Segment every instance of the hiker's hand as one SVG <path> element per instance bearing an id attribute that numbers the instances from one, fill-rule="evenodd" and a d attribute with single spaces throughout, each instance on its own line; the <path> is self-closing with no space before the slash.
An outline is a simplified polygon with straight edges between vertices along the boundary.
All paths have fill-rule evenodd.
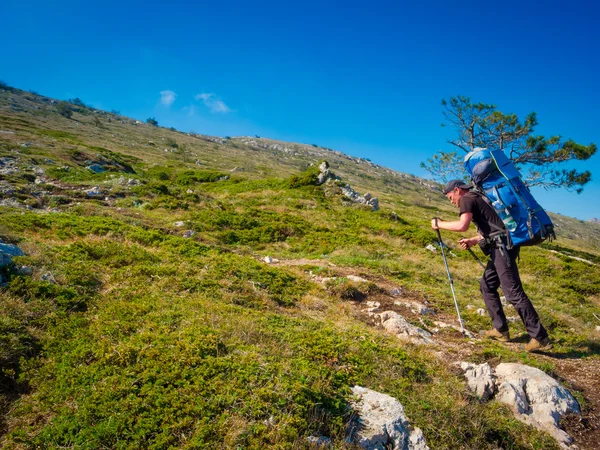
<path id="1" fill-rule="evenodd" d="M 438 222 L 441 220 L 439 219 L 435 218 L 431 220 L 431 225 L 434 230 L 436 230 L 440 229 L 438 225 Z"/>
<path id="2" fill-rule="evenodd" d="M 458 241 L 459 244 L 463 250 L 469 249 L 471 246 L 475 244 L 476 243 L 472 240 L 474 239 L 467 238 L 463 238 Z"/>

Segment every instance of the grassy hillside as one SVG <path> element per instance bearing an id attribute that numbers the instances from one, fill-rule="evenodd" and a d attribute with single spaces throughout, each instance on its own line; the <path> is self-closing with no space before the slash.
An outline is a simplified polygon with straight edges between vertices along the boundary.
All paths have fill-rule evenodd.
<path id="1" fill-rule="evenodd" d="M 362 311 L 367 300 L 376 300 L 402 312 L 413 323 L 433 331 L 433 320 L 457 323 L 442 258 L 424 248 L 436 239 L 428 223 L 432 216 L 451 217 L 457 212 L 429 182 L 324 148 L 255 138 L 213 138 L 150 126 L 122 116 L 75 105 L 71 119 L 60 115 L 58 102 L 38 95 L 8 88 L 0 91 L 0 239 L 18 245 L 27 255 L 13 259 L 20 266 L 32 267 L 32 276 L 13 273 L 2 291 L 0 332 L 1 400 L 0 442 L 4 448 L 305 448 L 307 435 L 331 435 L 337 448 L 352 448 L 343 440 L 353 412 L 348 407 L 349 386 L 359 384 L 399 398 L 413 424 L 422 429 L 430 448 L 555 448 L 553 439 L 515 420 L 507 408 L 496 402 L 481 404 L 469 391 L 453 361 L 525 362 L 562 378 L 583 405 L 588 425 L 570 430 L 584 449 L 593 439 L 600 399 L 585 374 L 599 367 L 597 318 L 600 296 L 600 226 L 560 216 L 557 242 L 523 250 L 520 265 L 525 285 L 556 345 L 552 355 L 527 355 L 517 343 L 502 345 L 477 339 L 466 340 L 454 329 L 436 331 L 434 347 L 404 343 L 376 327 Z M 448 232 L 443 238 L 454 248 L 450 263 L 466 327 L 475 331 L 488 327 L 490 321 L 466 306 L 483 307 L 478 290 L 479 265 L 452 245 L 459 236 Z M 378 196 L 382 207 L 377 213 L 346 201 L 335 185 L 324 188 L 314 184 L 314 166 L 326 159 L 334 172 L 355 189 Z M 402 300 L 417 300 L 437 310 L 435 319 L 424 319 L 393 304 L 392 289 L 400 289 Z M 525 331 L 519 320 L 511 326 L 514 337 Z M 352 282 L 347 275 L 358 275 L 368 282 Z M 95 174 L 94 164 L 105 170 Z"/>

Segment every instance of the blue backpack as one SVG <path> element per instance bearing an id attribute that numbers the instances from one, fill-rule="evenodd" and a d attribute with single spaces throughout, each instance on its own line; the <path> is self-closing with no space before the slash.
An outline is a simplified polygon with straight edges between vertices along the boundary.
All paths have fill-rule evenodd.
<path id="1" fill-rule="evenodd" d="M 471 176 L 473 183 L 478 191 L 485 195 L 504 223 L 513 246 L 521 246 L 536 245 L 547 239 L 550 241 L 556 238 L 552 222 L 548 215 L 532 196 L 528 188 L 522 180 L 519 172 L 512 161 L 508 159 L 502 150 L 492 150 L 480 148 L 476 148 L 464 157 L 464 166 Z"/>

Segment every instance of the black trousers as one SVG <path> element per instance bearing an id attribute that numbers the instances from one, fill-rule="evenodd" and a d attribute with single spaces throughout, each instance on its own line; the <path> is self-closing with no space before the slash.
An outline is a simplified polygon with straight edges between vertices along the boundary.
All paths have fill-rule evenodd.
<path id="1" fill-rule="evenodd" d="M 508 251 L 508 256 L 498 248 L 492 248 L 490 258 L 480 282 L 480 287 L 487 310 L 491 317 L 494 328 L 502 332 L 508 331 L 508 325 L 497 289 L 501 286 L 507 301 L 513 306 L 521 318 L 529 335 L 538 340 L 546 338 L 548 333 L 541 323 L 538 315 L 530 300 L 524 291 L 519 274 L 516 260 L 521 250 L 517 247 Z M 508 260 L 511 262 L 509 267 Z"/>

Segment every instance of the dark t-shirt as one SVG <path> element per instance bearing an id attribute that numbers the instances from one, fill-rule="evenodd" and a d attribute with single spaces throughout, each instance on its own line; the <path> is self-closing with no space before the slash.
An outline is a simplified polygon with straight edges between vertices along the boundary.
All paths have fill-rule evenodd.
<path id="1" fill-rule="evenodd" d="M 490 204 L 483 199 L 482 195 L 474 191 L 470 191 L 460 199 L 459 206 L 460 211 L 459 216 L 465 213 L 472 213 L 472 219 L 481 235 L 487 237 L 492 233 L 504 229 L 504 225 L 502 221 Z M 494 225 L 493 227 L 490 223 Z"/>

